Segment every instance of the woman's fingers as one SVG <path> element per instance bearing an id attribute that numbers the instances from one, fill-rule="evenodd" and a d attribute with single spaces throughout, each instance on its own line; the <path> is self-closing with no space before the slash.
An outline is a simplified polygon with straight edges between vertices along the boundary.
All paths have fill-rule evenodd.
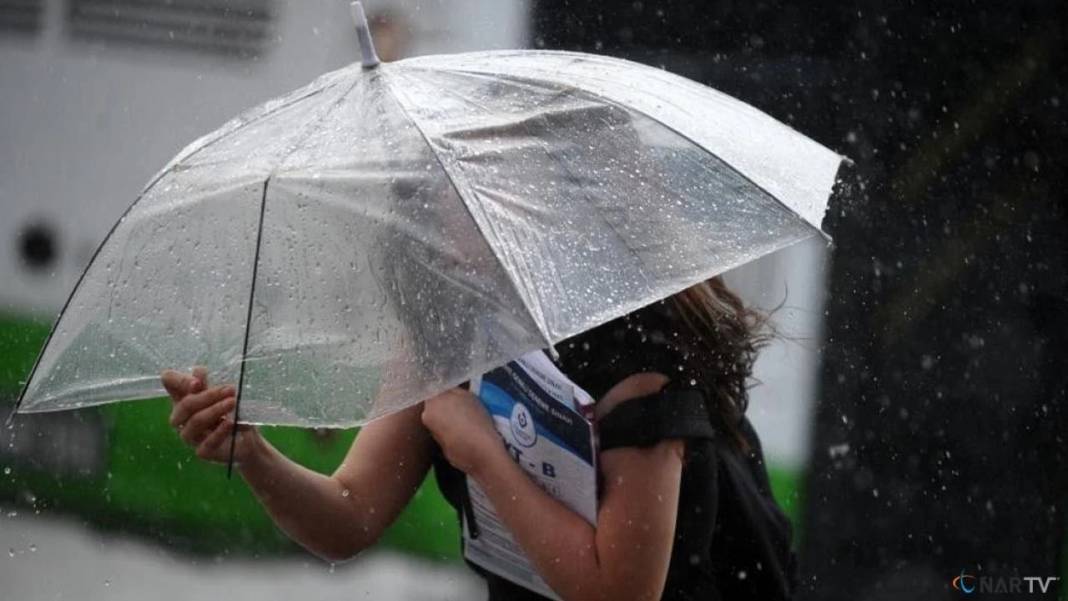
<path id="1" fill-rule="evenodd" d="M 168 368 L 161 373 L 161 381 L 165 389 L 174 402 L 178 402 L 187 394 L 191 379 L 188 375 Z"/>
<path id="2" fill-rule="evenodd" d="M 206 389 L 208 384 L 208 373 L 206 367 L 202 366 L 195 366 L 192 371 L 192 377 L 200 383 L 201 390 Z"/>
<path id="3" fill-rule="evenodd" d="M 210 434 L 228 412 L 232 411 L 236 403 L 235 397 L 230 397 L 199 411 L 187 421 L 181 431 L 181 438 L 191 445 L 198 445 Z"/>
<path id="4" fill-rule="evenodd" d="M 203 459 L 218 459 L 219 448 L 233 431 L 234 421 L 226 416 L 233 411 L 236 405 L 236 388 L 230 385 L 207 388 L 208 374 L 206 367 L 196 365 L 190 374 L 168 369 L 161 372 L 161 382 L 174 403 L 169 421 L 172 427 L 177 428 L 180 438 L 187 444 L 196 448 L 196 454 Z"/>
<path id="5" fill-rule="evenodd" d="M 225 385 L 211 388 L 198 393 L 185 396 L 181 401 L 175 404 L 170 419 L 170 426 L 175 427 L 180 427 L 188 421 L 193 415 L 225 398 L 234 396 L 237 392 L 233 385 Z"/>
<path id="6" fill-rule="evenodd" d="M 171 398 L 175 402 L 179 401 L 184 395 L 185 386 L 184 375 L 174 370 L 167 369 L 162 372 L 160 376 L 161 381 L 166 391 Z"/>
<path id="7" fill-rule="evenodd" d="M 221 444 L 229 440 L 234 423 L 229 419 L 224 417 L 211 433 L 201 441 L 196 450 L 197 456 L 203 459 L 210 459 L 215 458 Z"/>
<path id="8" fill-rule="evenodd" d="M 207 380 L 207 369 L 201 366 L 197 366 L 192 371 L 191 375 L 171 369 L 164 370 L 161 374 L 161 381 L 166 391 L 175 403 L 179 402 L 187 395 L 200 392 L 206 388 Z"/>

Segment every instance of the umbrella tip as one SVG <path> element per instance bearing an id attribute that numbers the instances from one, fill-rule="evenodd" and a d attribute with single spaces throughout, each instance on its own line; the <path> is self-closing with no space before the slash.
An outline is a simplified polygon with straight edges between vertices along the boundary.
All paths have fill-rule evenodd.
<path id="1" fill-rule="evenodd" d="M 552 360 L 559 361 L 560 357 L 559 353 L 555 347 L 555 345 L 551 345 L 548 347 L 548 351 Z"/>
<path id="2" fill-rule="evenodd" d="M 361 54 L 361 63 L 364 69 L 371 69 L 377 67 L 380 63 L 374 46 L 365 12 L 360 1 L 353 1 L 350 6 L 350 10 L 355 27 Z"/>

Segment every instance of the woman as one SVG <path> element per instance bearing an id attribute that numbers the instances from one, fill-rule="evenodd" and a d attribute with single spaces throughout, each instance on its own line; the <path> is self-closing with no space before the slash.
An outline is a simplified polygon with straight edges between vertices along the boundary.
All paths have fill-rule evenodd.
<path id="1" fill-rule="evenodd" d="M 433 465 L 446 498 L 459 509 L 466 478 L 476 479 L 543 579 L 564 599 L 789 599 L 796 579 L 788 521 L 772 499 L 758 439 L 745 416 L 747 382 L 758 349 L 765 341 L 766 318 L 744 307 L 719 276 L 558 344 L 560 370 L 599 400 L 596 409 L 600 439 L 601 494 L 596 528 L 542 491 L 512 461 L 479 401 L 463 388 L 452 389 L 411 408 L 374 421 L 363 428 L 340 467 L 330 477 L 315 473 L 284 458 L 250 426 L 239 426 L 236 450 L 238 469 L 280 528 L 307 549 L 331 561 L 349 559 L 372 544 L 397 516 Z M 162 381 L 176 403 L 170 421 L 201 458 L 221 462 L 227 459 L 235 391 L 232 386 L 207 387 L 206 374 L 198 369 L 191 376 L 167 370 Z M 479 569 L 487 579 L 492 600 L 542 598 Z"/>

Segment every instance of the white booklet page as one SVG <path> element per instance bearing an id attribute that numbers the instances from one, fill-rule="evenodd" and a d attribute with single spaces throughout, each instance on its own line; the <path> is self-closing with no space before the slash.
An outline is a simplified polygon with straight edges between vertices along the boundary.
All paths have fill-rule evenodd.
<path id="1" fill-rule="evenodd" d="M 540 487 L 591 523 L 596 524 L 597 496 L 596 442 L 592 419 L 593 399 L 557 368 L 542 351 L 537 350 L 472 380 L 471 389 L 487 409 L 512 458 Z M 474 480 L 468 478 L 471 516 L 464 520 L 464 555 L 470 561 L 492 572 L 549 598 L 559 599 L 540 577 L 507 528 L 498 517 L 486 495 Z"/>

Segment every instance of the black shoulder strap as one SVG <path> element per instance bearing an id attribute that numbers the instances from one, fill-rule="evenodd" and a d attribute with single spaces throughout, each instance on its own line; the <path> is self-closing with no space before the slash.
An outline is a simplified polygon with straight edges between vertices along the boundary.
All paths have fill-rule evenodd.
<path id="1" fill-rule="evenodd" d="M 666 388 L 653 394 L 624 401 L 597 422 L 600 451 L 629 446 L 648 446 L 666 438 L 714 438 L 718 436 L 708 413 L 703 394 L 697 388 L 677 389 Z"/>

